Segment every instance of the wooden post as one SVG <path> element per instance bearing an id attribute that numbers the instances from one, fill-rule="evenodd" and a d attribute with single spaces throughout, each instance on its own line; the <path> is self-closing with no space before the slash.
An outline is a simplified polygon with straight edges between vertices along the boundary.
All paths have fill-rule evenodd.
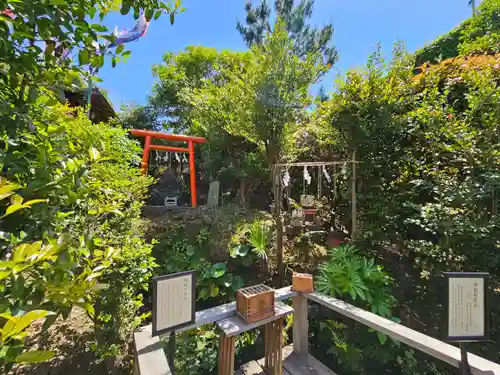
<path id="1" fill-rule="evenodd" d="M 141 165 L 141 171 L 143 174 L 147 174 L 148 170 L 148 166 L 150 153 L 151 137 L 152 136 L 146 136 L 145 139 L 143 154 Z"/>
<path id="2" fill-rule="evenodd" d="M 192 207 L 195 208 L 197 207 L 196 177 L 195 168 L 194 144 L 192 140 L 188 141 L 189 156 L 189 160 L 190 180 L 190 185 L 191 197 Z"/>
<path id="3" fill-rule="evenodd" d="M 219 357 L 218 366 L 218 375 L 234 375 L 234 367 L 235 345 L 235 337 L 228 337 L 222 333 L 220 337 Z"/>
<path id="4" fill-rule="evenodd" d="M 167 358 L 169 366 L 172 372 L 174 372 L 174 363 L 176 348 L 176 333 L 177 332 L 173 331 L 170 333 L 168 345 L 168 354 Z"/>
<path id="5" fill-rule="evenodd" d="M 352 221 L 351 236 L 351 240 L 355 240 L 357 233 L 357 219 L 356 215 L 357 213 L 356 190 L 356 150 L 354 150 L 352 154 L 352 170 L 351 193 L 351 210 L 352 208 L 351 217 Z"/>
<path id="6" fill-rule="evenodd" d="M 300 294 L 292 298 L 293 306 L 294 310 L 293 323 L 293 351 L 298 354 L 302 362 L 308 364 L 308 321 L 307 298 L 303 293 L 298 293 Z"/>
<path id="7" fill-rule="evenodd" d="M 318 200 L 321 199 L 322 193 L 322 166 L 318 166 L 318 171 L 317 182 L 318 186 L 317 190 Z"/>
<path id="8" fill-rule="evenodd" d="M 266 324 L 265 327 L 265 369 L 268 375 L 283 375 L 282 350 L 283 322 L 283 317 L 277 320 Z"/>
<path id="9" fill-rule="evenodd" d="M 274 210 L 276 225 L 276 239 L 277 257 L 277 261 L 278 275 L 280 280 L 282 280 L 284 275 L 283 254 L 283 224 L 281 216 L 281 209 L 282 193 L 281 184 L 280 167 L 273 166 L 273 172 L 274 194 L 274 203 L 275 205 Z"/>

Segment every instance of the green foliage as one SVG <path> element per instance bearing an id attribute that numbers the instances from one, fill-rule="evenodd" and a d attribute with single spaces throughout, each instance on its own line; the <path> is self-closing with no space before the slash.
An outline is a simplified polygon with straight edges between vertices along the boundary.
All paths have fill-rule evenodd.
<path id="1" fill-rule="evenodd" d="M 252 48 L 252 58 L 244 68 L 233 71 L 226 69 L 225 74 L 228 78 L 223 86 L 211 84 L 205 89 L 200 89 L 192 98 L 192 103 L 198 123 L 208 123 L 209 119 L 217 117 L 225 130 L 232 135 L 243 137 L 255 143 L 265 155 L 268 166 L 277 162 L 281 156 L 285 137 L 294 131 L 304 112 L 304 108 L 310 103 L 308 90 L 316 81 L 325 68 L 319 61 L 320 57 L 319 53 L 309 54 L 302 59 L 293 54 L 293 45 L 282 22 L 278 22 L 273 33 L 267 35 L 263 44 Z"/>
<path id="2" fill-rule="evenodd" d="M 0 364 L 3 368 L 7 368 L 10 363 L 37 363 L 52 359 L 53 353 L 49 351 L 28 351 L 22 352 L 23 348 L 22 340 L 29 335 L 27 330 L 36 320 L 45 318 L 50 312 L 42 310 L 34 310 L 15 316 L 13 316 L 8 313 L 1 313 L 0 317 L 6 321 L 0 331 Z"/>
<path id="3" fill-rule="evenodd" d="M 329 251 L 329 259 L 319 267 L 319 274 L 316 278 L 316 289 L 320 292 L 334 296 L 386 318 L 392 318 L 391 310 L 395 305 L 395 299 L 389 289 L 392 283 L 392 278 L 387 275 L 379 265 L 375 265 L 374 259 L 360 255 L 358 249 L 352 245 L 342 245 Z M 337 320 L 326 317 L 318 318 L 319 326 L 315 327 L 320 335 L 326 335 L 330 340 L 326 353 L 332 356 L 344 370 L 359 373 L 364 373 L 364 361 L 370 358 L 370 352 L 377 350 L 382 363 L 388 362 L 389 358 L 383 360 L 383 354 L 388 350 L 387 346 L 398 345 L 397 343 L 386 344 L 387 336 L 378 332 L 369 339 L 366 334 L 366 328 L 351 321 L 345 323 L 343 319 Z M 361 343 L 361 348 L 356 344 Z"/>
<path id="4" fill-rule="evenodd" d="M 248 238 L 248 242 L 253 248 L 255 254 L 262 259 L 267 260 L 269 247 L 272 233 L 270 228 L 263 222 L 256 221 L 252 223 L 250 230 Z"/>
<path id="5" fill-rule="evenodd" d="M 441 282 L 441 271 L 488 271 L 497 278 L 499 237 L 498 194 L 500 177 L 498 173 L 499 95 L 499 59 L 497 55 L 449 59 L 430 67 L 425 67 L 419 75 L 413 76 L 414 60 L 398 47 L 393 60 L 387 64 L 376 51 L 364 70 L 349 73 L 337 86 L 329 101 L 321 104 L 315 117 L 317 133 L 312 133 L 320 147 L 329 147 L 345 158 L 355 148 L 357 160 L 362 161 L 357 169 L 357 196 L 359 208 L 358 219 L 362 230 L 357 240 L 358 245 L 372 249 L 397 277 L 397 297 L 409 312 L 402 317 L 412 328 L 434 335 L 444 324 Z M 480 354 L 496 361 L 496 353 L 483 345 Z M 337 138 L 335 143 L 325 141 L 328 137 L 324 124 L 330 124 L 331 136 Z M 363 301 L 356 289 L 349 298 Z M 424 325 L 417 324 L 416 320 L 424 315 Z M 349 207 L 347 197 L 343 195 L 344 207 Z M 498 335 L 497 329 L 492 329 L 491 335 Z M 350 219 L 347 209 L 342 216 Z M 421 365 L 423 359 L 416 354 Z"/>
<path id="6" fill-rule="evenodd" d="M 200 90 L 204 90 L 211 84 L 217 86 L 225 84 L 229 78 L 225 71 L 236 72 L 245 69 L 251 58 L 250 52 L 219 51 L 201 46 L 188 46 L 185 51 L 177 54 L 168 53 L 163 57 L 164 63 L 153 66 L 153 73 L 157 80 L 154 87 L 154 93 L 146 106 L 133 109 L 124 116 L 127 126 L 138 128 L 171 129 L 177 132 L 184 132 L 194 135 L 205 136 L 209 144 L 201 146 L 202 157 L 198 165 L 201 165 L 201 176 L 204 181 L 219 180 L 221 193 L 230 193 L 232 199 L 237 195 L 240 203 L 245 206 L 249 197 L 260 184 L 267 171 L 260 151 L 255 144 L 243 138 L 230 135 L 222 126 L 222 122 L 215 113 L 207 112 L 204 117 L 196 117 L 190 99 Z"/>
<path id="7" fill-rule="evenodd" d="M 250 52 L 237 52 L 226 50 L 220 51 L 202 46 L 189 46 L 182 52 L 177 54 L 167 53 L 163 56 L 163 64 L 153 66 L 153 74 L 157 79 L 154 88 L 154 93 L 150 100 L 150 105 L 153 115 L 160 118 L 168 118 L 167 123 L 161 124 L 166 128 L 179 132 L 189 131 L 194 134 L 207 133 L 211 125 L 192 117 L 192 107 L 189 99 L 192 92 L 205 88 L 211 84 L 218 85 L 223 85 L 228 78 L 224 70 L 245 69 L 251 57 Z"/>
<path id="8" fill-rule="evenodd" d="M 2 87 L 0 94 L 0 124 L 13 135 L 16 129 L 28 127 L 30 123 L 30 110 L 46 87 L 71 89 L 79 86 L 79 81 L 84 75 L 84 68 L 90 64 L 94 67 L 102 67 L 105 61 L 101 48 L 114 39 L 112 33 L 101 24 L 104 17 L 116 7 L 117 2 L 113 0 L 88 0 L 76 2 L 67 0 L 30 2 L 1 0 L 0 9 L 9 10 L 14 14 L 12 18 L 4 15 L 0 16 L 0 79 Z M 134 1 L 129 0 L 121 2 L 120 12 L 125 15 L 132 12 L 136 18 L 141 10 L 150 18 L 154 12 L 161 10 L 172 15 L 180 12 L 179 3 L 174 4 L 157 0 L 148 0 Z M 78 63 L 68 60 L 60 60 L 65 49 L 78 53 Z M 114 51 L 113 62 L 126 57 L 131 53 L 121 48 Z M 45 48 L 38 42 L 45 41 Z M 53 101 L 57 99 L 57 95 L 52 95 Z"/>
<path id="9" fill-rule="evenodd" d="M 479 6 L 475 16 L 471 18 L 464 28 L 463 32 L 460 39 L 461 43 L 458 48 L 460 55 L 482 54 L 486 53 L 491 54 L 500 52 L 500 1 L 496 0 L 484 0 Z"/>
<path id="10" fill-rule="evenodd" d="M 500 52 L 500 1 L 496 0 L 484 0 L 478 7 L 475 15 L 445 35 L 416 52 L 416 66 L 420 66 L 426 62 L 437 63 L 449 58 L 474 54 L 490 54 Z"/>
<path id="11" fill-rule="evenodd" d="M 351 301 L 364 308 L 368 308 L 373 312 L 384 317 L 391 317 L 391 309 L 394 305 L 395 301 L 389 289 L 392 279 L 383 271 L 381 266 L 375 264 L 374 258 L 368 259 L 358 254 L 358 250 L 353 245 L 342 245 L 329 251 L 329 260 L 320 266 L 316 284 L 317 290 L 332 296 L 338 296 Z"/>
<path id="12" fill-rule="evenodd" d="M 67 317 L 74 306 L 79 306 L 85 310 L 94 323 L 96 331 L 96 352 L 110 355 L 109 348 L 114 347 L 113 355 L 120 351 L 142 319 L 137 314 L 142 303 L 141 290 L 147 288 L 154 264 L 150 245 L 144 242 L 139 218 L 143 199 L 152 179 L 141 175 L 137 167 L 139 146 L 122 129 L 103 124 L 95 125 L 82 115 L 70 116 L 67 108 L 56 107 L 33 114 L 34 130 L 20 134 L 16 142 L 8 141 L 8 146 L 0 152 L 0 162 L 7 177 L 19 186 L 18 195 L 7 192 L 16 205 L 28 206 L 37 201 L 28 212 L 16 210 L 0 222 L 4 240 L 0 245 L 2 257 L 11 252 L 11 260 L 2 264 L 1 271 L 8 278 L 0 297 L 0 304 L 4 310 L 14 312 L 40 308 L 55 312 L 48 325 L 59 316 Z"/>
<path id="13" fill-rule="evenodd" d="M 18 295 L 9 296 L 9 286 L 20 293 L 29 281 L 25 281 L 25 277 L 36 264 L 57 258 L 60 246 L 48 246 L 41 251 L 41 242 L 31 244 L 24 244 L 15 248 L 12 255 L 12 260 L 0 261 L 0 280 L 2 284 L 0 291 L 3 295 L 1 300 L 0 319 L 4 322 L 0 332 L 0 364 L 4 370 L 10 368 L 13 363 L 31 363 L 40 362 L 51 358 L 54 354 L 47 351 L 39 351 L 23 352 L 24 348 L 23 339 L 29 335 L 27 331 L 33 322 L 47 316 L 51 312 L 44 310 L 35 310 L 27 312 L 19 311 L 11 306 L 17 302 Z M 26 204 L 22 205 L 22 198 L 14 194 L 19 185 L 8 182 L 5 178 L 0 178 L 0 202 L 10 197 L 11 204 L 7 205 L 7 209 L 2 219 L 14 212 L 31 206 Z M 12 211 L 11 206 L 22 206 Z M 13 311 L 17 311 L 18 315 L 12 315 Z"/>
<path id="14" fill-rule="evenodd" d="M 202 374 L 210 374 L 216 369 L 217 363 L 219 345 L 219 341 L 215 325 L 200 326 L 196 329 L 178 334 L 176 340 L 176 360 L 174 364 L 176 371 L 179 375 Z"/>
<path id="15" fill-rule="evenodd" d="M 238 21 L 237 28 L 240 33 L 249 47 L 256 45 L 263 44 L 266 38 L 266 32 L 273 29 L 271 25 L 271 18 L 280 19 L 284 21 L 287 32 L 293 42 L 293 50 L 296 55 L 302 58 L 311 53 L 321 52 L 324 63 L 330 66 L 334 64 L 338 58 L 337 50 L 331 42 L 333 37 L 333 26 L 330 24 L 324 26 L 320 29 L 312 27 L 307 24 L 312 15 L 314 4 L 314 0 L 301 1 L 297 6 L 294 0 L 278 0 L 274 2 L 274 8 L 275 14 L 271 15 L 271 9 L 266 0 L 261 0 L 257 6 L 253 6 L 250 0 L 245 5 L 245 11 L 246 13 L 245 26 Z"/>
<path id="16" fill-rule="evenodd" d="M 430 64 L 437 63 L 445 59 L 455 57 L 459 55 L 459 51 L 460 37 L 463 31 L 471 21 L 469 19 L 449 32 L 415 52 L 416 58 L 415 65 L 420 66 L 428 61 Z"/>
<path id="17" fill-rule="evenodd" d="M 207 250 L 207 243 L 209 239 L 210 230 L 206 227 L 202 227 L 196 236 L 196 241 L 190 241 L 188 236 L 184 228 L 172 229 L 169 234 L 161 237 L 154 248 L 154 252 L 156 259 L 160 266 L 157 272 L 161 274 L 168 274 L 183 271 L 197 269 L 197 300 L 221 299 L 221 297 L 228 296 L 232 297 L 235 291 L 243 286 L 243 278 L 228 271 L 228 264 L 224 262 L 215 262 L 211 261 L 209 252 Z M 246 253 L 240 252 L 238 255 L 234 254 L 234 258 L 247 255 L 248 251 Z"/>
<path id="18" fill-rule="evenodd" d="M 209 324 L 192 330 L 181 333 L 176 336 L 176 355 L 174 364 L 176 372 L 180 375 L 202 374 L 211 375 L 215 375 L 217 368 L 217 362 L 219 351 L 219 343 L 220 341 L 215 324 Z M 257 340 L 258 333 L 254 331 L 249 331 L 239 335 L 236 339 L 236 357 L 246 347 L 254 345 Z"/>

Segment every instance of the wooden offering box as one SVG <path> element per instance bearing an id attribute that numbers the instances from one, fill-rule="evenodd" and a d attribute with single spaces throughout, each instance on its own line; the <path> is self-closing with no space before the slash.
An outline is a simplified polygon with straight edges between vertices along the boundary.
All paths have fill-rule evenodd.
<path id="1" fill-rule="evenodd" d="M 248 323 L 252 323 L 274 316 L 275 312 L 274 306 L 275 302 L 275 293 L 273 289 L 263 284 L 239 289 L 236 293 L 236 309 L 238 314 Z"/>
<path id="2" fill-rule="evenodd" d="M 302 292 L 307 292 L 309 293 L 314 291 L 313 280 L 313 276 L 309 274 L 298 273 L 294 273 L 292 277 L 292 289 L 293 291 Z"/>

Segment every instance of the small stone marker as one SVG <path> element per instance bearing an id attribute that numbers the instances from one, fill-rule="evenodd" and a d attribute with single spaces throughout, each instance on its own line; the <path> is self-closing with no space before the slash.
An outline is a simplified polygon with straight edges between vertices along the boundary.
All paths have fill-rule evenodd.
<path id="1" fill-rule="evenodd" d="M 211 208 L 216 207 L 218 206 L 219 200 L 219 194 L 220 182 L 218 181 L 214 181 L 210 183 L 208 197 L 207 202 L 207 206 Z"/>

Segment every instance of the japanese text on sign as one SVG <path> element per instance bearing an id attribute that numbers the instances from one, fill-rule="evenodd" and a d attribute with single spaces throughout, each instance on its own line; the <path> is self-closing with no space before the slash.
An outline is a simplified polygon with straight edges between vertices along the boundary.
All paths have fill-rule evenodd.
<path id="1" fill-rule="evenodd" d="M 191 274 L 159 281 L 157 287 L 157 330 L 166 329 L 180 325 L 187 322 L 191 321 L 193 308 L 192 303 L 192 284 L 193 282 Z"/>
<path id="2" fill-rule="evenodd" d="M 484 278 L 450 278 L 448 288 L 449 288 L 448 299 L 449 312 L 448 319 L 448 335 L 451 337 L 473 337 L 484 336 L 485 332 L 485 324 Z"/>

